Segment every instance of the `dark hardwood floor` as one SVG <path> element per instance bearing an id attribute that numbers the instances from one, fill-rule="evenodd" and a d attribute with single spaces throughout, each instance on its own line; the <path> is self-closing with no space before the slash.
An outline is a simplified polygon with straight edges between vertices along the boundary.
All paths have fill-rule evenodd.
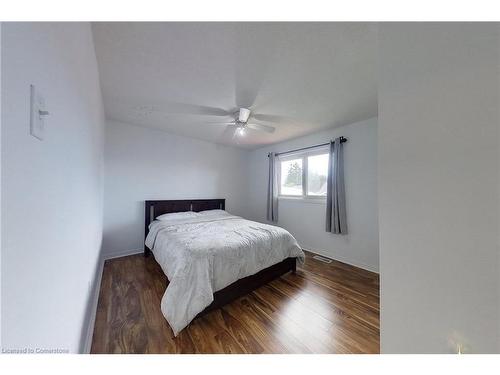
<path id="1" fill-rule="evenodd" d="M 377 274 L 335 261 L 328 265 L 313 259 L 311 254 L 307 252 L 305 266 L 299 266 L 296 274 L 290 273 L 225 306 L 195 320 L 175 338 L 160 310 L 160 301 L 168 283 L 161 269 L 152 257 L 144 258 L 141 254 L 105 261 L 92 346 L 92 353 L 379 353 L 379 279 Z"/>

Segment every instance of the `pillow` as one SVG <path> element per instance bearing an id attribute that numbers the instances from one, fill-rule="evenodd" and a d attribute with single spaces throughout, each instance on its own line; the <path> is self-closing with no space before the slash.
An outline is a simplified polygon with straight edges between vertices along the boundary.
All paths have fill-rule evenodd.
<path id="1" fill-rule="evenodd" d="M 167 220 L 171 220 L 184 219 L 198 217 L 199 215 L 198 213 L 191 211 L 187 211 L 185 212 L 169 213 L 161 215 L 157 217 L 156 216 L 156 220 L 164 221 Z"/>
<path id="2" fill-rule="evenodd" d="M 198 212 L 199 215 L 204 216 L 231 216 L 231 214 L 230 214 L 224 210 L 218 209 L 215 209 L 211 210 L 207 210 Z"/>

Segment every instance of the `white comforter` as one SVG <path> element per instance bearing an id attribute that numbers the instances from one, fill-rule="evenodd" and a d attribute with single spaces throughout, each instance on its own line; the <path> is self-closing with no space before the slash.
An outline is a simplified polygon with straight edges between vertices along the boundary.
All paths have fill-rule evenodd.
<path id="1" fill-rule="evenodd" d="M 289 257 L 296 257 L 303 262 L 304 254 L 293 236 L 282 228 L 246 220 L 239 217 L 226 214 L 166 221 L 154 221 L 150 226 L 150 230 L 145 243 L 151 250 L 169 280 L 169 284 L 161 301 L 161 310 L 176 335 L 191 322 L 194 317 L 208 306 L 213 300 L 213 293 L 240 279 L 256 273 Z"/>

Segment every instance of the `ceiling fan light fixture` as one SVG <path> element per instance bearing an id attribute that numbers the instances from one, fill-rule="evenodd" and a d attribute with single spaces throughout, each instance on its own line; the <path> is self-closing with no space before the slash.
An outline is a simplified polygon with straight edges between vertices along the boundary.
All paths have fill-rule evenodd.
<path id="1" fill-rule="evenodd" d="M 242 123 L 246 123 L 247 122 L 250 115 L 250 110 L 246 108 L 240 108 L 239 113 L 238 121 Z"/>
<path id="2" fill-rule="evenodd" d="M 245 128 L 243 127 L 238 127 L 237 132 L 237 134 L 241 136 L 245 135 Z"/>

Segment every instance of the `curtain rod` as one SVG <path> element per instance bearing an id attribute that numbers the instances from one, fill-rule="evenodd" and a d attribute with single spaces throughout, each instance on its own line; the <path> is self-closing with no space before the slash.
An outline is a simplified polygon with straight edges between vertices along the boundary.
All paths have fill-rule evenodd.
<path id="1" fill-rule="evenodd" d="M 319 144 L 311 146 L 295 149 L 279 153 L 276 153 L 275 156 L 277 156 L 292 153 L 309 149 L 314 148 L 321 147 L 325 146 L 330 145 L 330 142 L 327 143 Z M 343 137 L 340 137 L 340 142 L 343 143 L 347 142 L 347 138 Z M 270 153 L 268 153 L 268 158 L 270 155 Z"/>

